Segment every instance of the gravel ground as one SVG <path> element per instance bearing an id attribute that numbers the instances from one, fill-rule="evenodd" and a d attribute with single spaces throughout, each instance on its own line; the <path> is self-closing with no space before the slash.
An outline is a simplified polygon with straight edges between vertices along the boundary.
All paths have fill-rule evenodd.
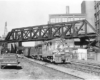
<path id="1" fill-rule="evenodd" d="M 65 74 L 65 73 L 60 72 L 56 70 L 51 69 L 46 67 L 33 62 L 26 59 L 20 59 L 21 65 L 22 68 L 18 67 L 6 67 L 6 68 L 1 70 L 0 68 L 0 80 L 6 80 L 4 79 L 8 80 L 9 78 L 9 80 L 13 79 L 16 80 L 14 79 L 18 80 L 22 80 L 37 79 L 60 79 L 73 80 L 77 79 L 78 80 L 82 80 L 80 79 L 79 79 L 73 76 Z"/>

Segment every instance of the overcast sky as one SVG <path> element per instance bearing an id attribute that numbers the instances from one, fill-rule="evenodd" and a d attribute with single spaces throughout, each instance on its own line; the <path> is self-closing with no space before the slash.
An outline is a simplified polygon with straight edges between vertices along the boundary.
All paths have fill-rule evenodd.
<path id="1" fill-rule="evenodd" d="M 9 32 L 12 28 L 20 27 L 24 27 L 38 25 L 47 24 L 47 23 L 49 19 L 49 15 L 52 14 L 65 14 L 66 12 L 66 6 L 69 6 L 70 8 L 70 13 L 81 13 L 81 2 L 84 0 L 0 0 L 0 36 L 3 35 L 4 31 L 5 22 L 7 21 L 7 27 Z"/>

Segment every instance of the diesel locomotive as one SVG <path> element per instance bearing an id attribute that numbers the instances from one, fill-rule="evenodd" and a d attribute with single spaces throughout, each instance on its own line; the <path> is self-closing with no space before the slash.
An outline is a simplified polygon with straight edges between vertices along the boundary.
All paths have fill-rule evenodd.
<path id="1" fill-rule="evenodd" d="M 25 49 L 23 53 L 24 53 L 25 56 L 34 58 L 35 59 L 43 60 L 47 60 L 51 62 L 57 63 L 61 63 L 70 62 L 70 61 L 72 57 L 72 52 L 73 54 L 72 50 L 68 44 L 65 39 L 59 38 L 60 39 L 55 39 L 48 41 L 47 41 L 42 44 L 40 44 L 36 46 Z"/>

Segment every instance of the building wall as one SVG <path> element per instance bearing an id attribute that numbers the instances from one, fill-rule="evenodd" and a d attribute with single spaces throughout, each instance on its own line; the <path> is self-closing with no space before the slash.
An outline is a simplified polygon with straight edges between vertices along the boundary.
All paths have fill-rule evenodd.
<path id="1" fill-rule="evenodd" d="M 85 19 L 85 15 L 83 14 L 59 14 L 55 15 L 50 15 L 49 18 L 49 23 L 55 23 L 64 22 L 68 22 L 72 21 L 81 20 Z"/>
<path id="2" fill-rule="evenodd" d="M 86 13 L 86 5 L 84 0 L 81 4 L 81 13 L 84 14 Z"/>
<path id="3" fill-rule="evenodd" d="M 95 13 L 95 24 L 97 31 L 98 34 L 100 34 L 100 1 L 94 1 L 95 7 L 94 5 Z M 97 46 L 100 46 L 100 36 L 98 36 L 98 42 Z"/>
<path id="4" fill-rule="evenodd" d="M 94 12 L 95 14 L 94 5 L 94 1 L 83 1 L 81 5 L 81 12 L 82 10 L 81 14 L 77 13 L 78 14 L 69 14 L 71 13 L 67 14 L 58 14 L 50 15 L 49 18 L 49 23 L 53 23 L 66 22 L 80 20 L 85 19 L 95 28 L 96 28 L 94 22 Z M 88 33 L 94 33 L 94 32 L 88 24 L 87 28 L 88 26 L 87 31 L 88 29 Z"/>
<path id="5" fill-rule="evenodd" d="M 55 23 L 64 22 L 68 22 L 72 21 L 81 20 L 85 19 L 85 14 L 78 13 L 74 14 L 73 12 L 73 14 L 69 13 L 69 6 L 66 6 L 66 14 L 55 14 L 49 15 L 49 22 L 47 23 Z"/>
<path id="6" fill-rule="evenodd" d="M 86 4 L 86 19 L 90 22 L 93 27 L 94 25 L 94 12 L 95 14 L 94 5 L 94 1 L 87 1 Z"/>
<path id="7" fill-rule="evenodd" d="M 69 14 L 69 6 L 66 6 L 66 14 Z"/>
<path id="8" fill-rule="evenodd" d="M 95 23 L 96 29 L 98 29 L 99 34 L 100 32 L 100 12 L 99 14 L 100 10 L 100 3 L 99 5 L 100 1 L 96 1 L 94 2 L 95 6 L 94 5 L 95 13 Z"/>
<path id="9" fill-rule="evenodd" d="M 86 14 L 86 20 L 95 28 L 96 28 L 94 22 L 94 12 L 95 14 L 94 5 L 94 1 L 83 1 L 81 5 L 81 7 L 82 11 L 81 9 L 83 15 L 83 13 Z M 89 34 L 90 32 L 94 32 L 88 25 L 88 30 Z"/>

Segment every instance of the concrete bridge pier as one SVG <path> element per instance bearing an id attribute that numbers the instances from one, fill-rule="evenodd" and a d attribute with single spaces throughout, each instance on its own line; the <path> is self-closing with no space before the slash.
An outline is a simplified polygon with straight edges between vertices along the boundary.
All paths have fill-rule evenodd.
<path id="1" fill-rule="evenodd" d="M 23 52 L 22 42 L 20 40 L 18 43 L 18 48 L 17 52 L 18 54 L 22 54 L 23 53 L 22 50 Z"/>
<path id="2" fill-rule="evenodd" d="M 15 43 L 9 43 L 8 42 L 7 47 L 10 51 L 10 53 L 17 53 L 18 43 L 17 42 Z"/>
<path id="3" fill-rule="evenodd" d="M 82 47 L 83 49 L 84 45 L 86 45 L 86 48 L 89 43 L 89 39 L 85 37 L 82 38 L 80 38 L 80 47 Z M 87 40 L 88 40 L 88 41 L 87 42 Z"/>
<path id="4" fill-rule="evenodd" d="M 22 42 L 17 42 L 13 43 L 8 43 L 7 46 L 8 50 L 9 49 L 11 53 L 15 53 L 20 54 L 22 53 Z"/>

